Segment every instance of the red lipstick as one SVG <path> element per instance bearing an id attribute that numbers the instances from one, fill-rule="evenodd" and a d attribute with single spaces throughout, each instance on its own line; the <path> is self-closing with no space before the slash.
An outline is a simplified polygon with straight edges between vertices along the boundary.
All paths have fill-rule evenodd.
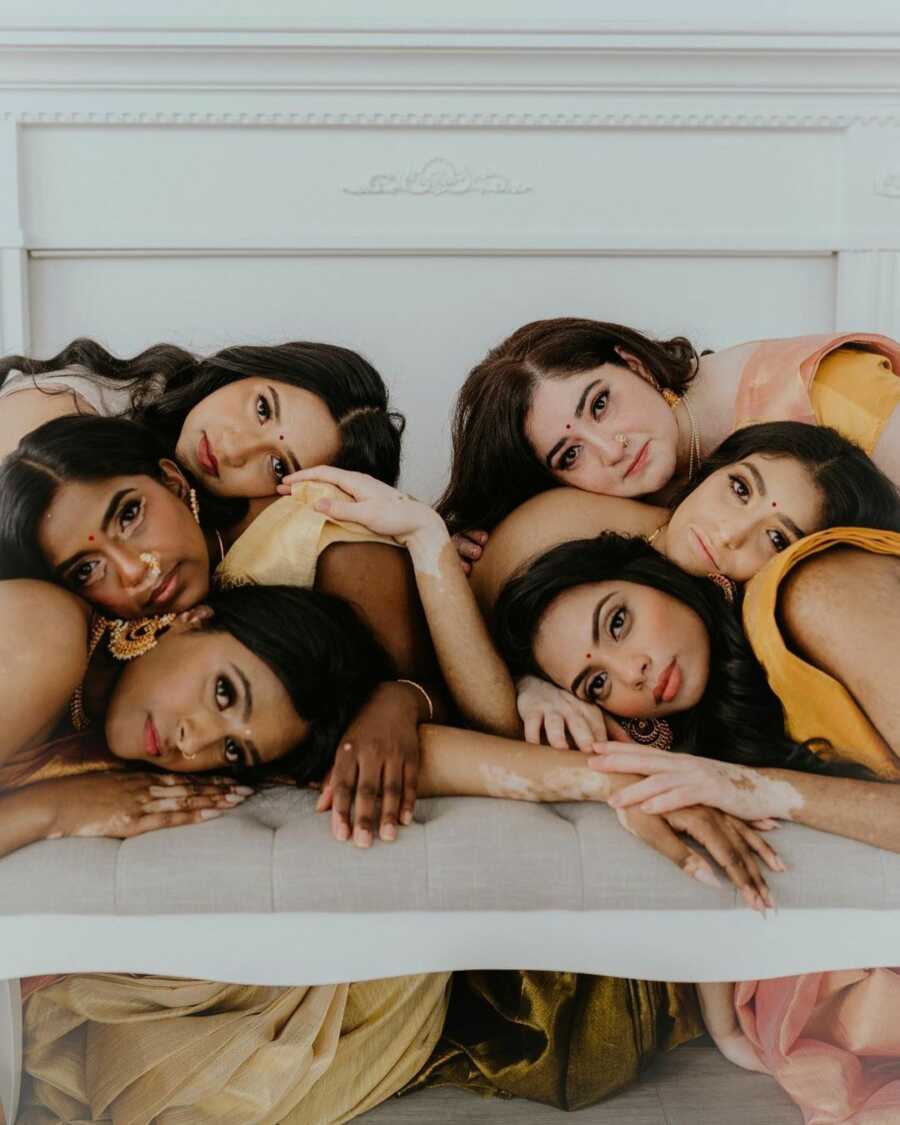
<path id="1" fill-rule="evenodd" d="M 219 471 L 218 462 L 215 456 L 205 431 L 204 431 L 198 444 L 197 451 L 197 460 L 202 470 L 207 474 L 215 477 L 219 477 Z"/>

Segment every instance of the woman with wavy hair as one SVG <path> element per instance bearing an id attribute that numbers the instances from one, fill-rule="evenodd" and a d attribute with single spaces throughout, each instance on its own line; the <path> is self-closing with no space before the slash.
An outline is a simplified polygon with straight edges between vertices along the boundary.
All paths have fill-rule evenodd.
<path id="1" fill-rule="evenodd" d="M 797 421 L 831 426 L 858 444 L 895 483 L 900 485 L 900 381 L 900 347 L 887 337 L 861 333 L 759 341 L 700 356 L 685 337 L 659 342 L 628 327 L 581 318 L 559 318 L 528 323 L 491 351 L 470 373 L 458 396 L 453 427 L 453 456 L 450 481 L 437 507 L 453 532 L 490 531 L 508 514 L 535 494 L 560 485 L 599 494 L 664 501 L 693 478 L 703 460 L 735 429 L 765 421 Z M 481 532 L 459 542 L 463 558 L 479 559 L 485 536 Z"/>

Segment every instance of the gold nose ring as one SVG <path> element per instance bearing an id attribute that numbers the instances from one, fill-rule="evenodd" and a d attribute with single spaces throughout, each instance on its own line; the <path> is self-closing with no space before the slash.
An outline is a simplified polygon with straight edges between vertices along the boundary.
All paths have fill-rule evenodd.
<path id="1" fill-rule="evenodd" d="M 150 568 L 151 576 L 155 579 L 159 577 L 161 570 L 160 558 L 157 552 L 142 552 L 139 556 L 140 561 Z"/>
<path id="2" fill-rule="evenodd" d="M 614 436 L 615 440 L 619 441 L 625 449 L 629 448 L 630 444 L 630 440 L 625 434 L 621 433 L 615 433 Z"/>

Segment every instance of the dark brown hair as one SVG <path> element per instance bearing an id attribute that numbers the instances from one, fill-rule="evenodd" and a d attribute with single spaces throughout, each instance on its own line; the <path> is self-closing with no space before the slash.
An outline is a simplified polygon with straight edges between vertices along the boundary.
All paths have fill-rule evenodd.
<path id="1" fill-rule="evenodd" d="M 453 449 L 450 482 L 436 507 L 452 531 L 491 529 L 514 509 L 539 492 L 560 485 L 535 454 L 525 435 L 525 424 L 537 383 L 545 379 L 562 378 L 608 363 L 627 366 L 615 349 L 619 346 L 642 362 L 661 388 L 683 394 L 697 370 L 698 356 L 690 342 L 682 337 L 657 342 L 628 327 L 581 318 L 558 318 L 527 323 L 495 348 L 469 374 L 458 396 L 452 428 Z"/>

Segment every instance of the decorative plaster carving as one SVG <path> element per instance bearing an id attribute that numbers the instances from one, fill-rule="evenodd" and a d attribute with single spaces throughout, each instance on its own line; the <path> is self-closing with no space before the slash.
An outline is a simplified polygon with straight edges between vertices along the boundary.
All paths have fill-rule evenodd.
<path id="1" fill-rule="evenodd" d="M 884 174 L 876 179 L 874 187 L 875 193 L 889 198 L 896 198 L 900 199 L 900 171 L 895 171 Z"/>
<path id="2" fill-rule="evenodd" d="M 274 126 L 316 128 L 365 127 L 427 129 L 457 128 L 542 129 L 666 128 L 677 129 L 845 129 L 855 125 L 900 126 L 900 113 L 796 114 L 774 112 L 745 114 L 724 113 L 618 113 L 596 114 L 560 113 L 328 113 L 248 112 L 109 112 L 48 111 L 42 112 L 8 111 L 0 115 L 0 119 L 26 125 L 99 125 L 122 126 L 163 125 L 200 126 Z"/>
<path id="3" fill-rule="evenodd" d="M 394 195 L 398 194 L 429 195 L 493 194 L 518 195 L 533 191 L 530 186 L 511 180 L 506 176 L 491 172 L 474 174 L 468 168 L 458 168 L 447 158 L 435 158 L 428 161 L 419 169 L 402 174 L 388 173 L 375 173 L 360 187 L 345 187 L 343 192 L 353 195 Z"/>

